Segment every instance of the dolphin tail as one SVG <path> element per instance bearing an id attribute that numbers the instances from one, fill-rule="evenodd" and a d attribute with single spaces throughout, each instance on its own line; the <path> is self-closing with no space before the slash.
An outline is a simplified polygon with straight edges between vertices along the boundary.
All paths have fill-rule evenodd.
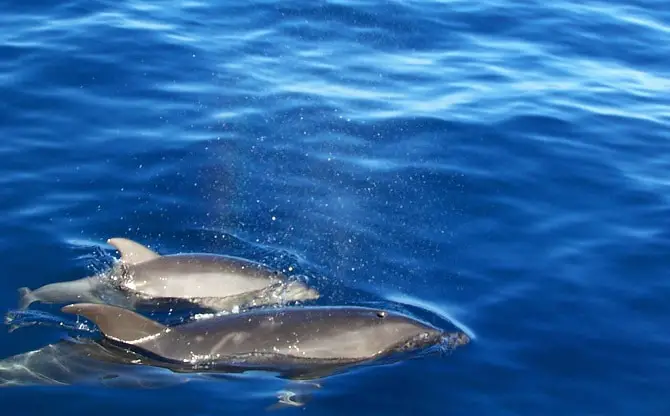
<path id="1" fill-rule="evenodd" d="M 39 300 L 37 296 L 27 287 L 22 287 L 18 289 L 19 295 L 19 309 L 24 310 L 28 308 L 31 304 Z"/>
<path id="2" fill-rule="evenodd" d="M 60 310 L 65 313 L 80 315 L 90 320 L 98 326 L 103 335 L 111 339 L 125 343 L 134 344 L 147 337 L 157 335 L 165 331 L 168 327 L 132 311 L 121 307 L 104 304 L 82 303 L 66 305 Z"/>

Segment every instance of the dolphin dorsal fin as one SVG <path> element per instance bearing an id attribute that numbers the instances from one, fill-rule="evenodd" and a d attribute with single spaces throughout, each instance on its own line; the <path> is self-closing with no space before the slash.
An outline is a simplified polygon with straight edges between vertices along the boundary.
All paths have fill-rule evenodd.
<path id="1" fill-rule="evenodd" d="M 124 238 L 110 238 L 107 242 L 118 250 L 121 255 L 121 261 L 126 264 L 131 265 L 141 263 L 160 257 L 160 255 L 147 247 L 134 241 Z"/>
<path id="2" fill-rule="evenodd" d="M 104 304 L 82 303 L 78 303 L 65 306 L 60 310 L 65 313 L 80 315 L 88 319 L 96 324 L 105 337 L 128 344 L 139 344 L 148 337 L 155 336 L 165 332 L 170 328 L 132 311 L 120 307 Z"/>

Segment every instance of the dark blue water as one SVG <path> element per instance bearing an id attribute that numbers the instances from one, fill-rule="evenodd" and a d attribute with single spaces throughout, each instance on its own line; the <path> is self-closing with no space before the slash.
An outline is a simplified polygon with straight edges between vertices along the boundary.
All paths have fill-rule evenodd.
<path id="1" fill-rule="evenodd" d="M 444 356 L 431 356 L 325 378 L 304 407 L 286 408 L 279 413 L 406 415 L 668 415 L 670 373 L 670 59 L 670 6 L 665 0 L 593 1 L 291 1 L 84 1 L 46 2 L 9 0 L 0 17 L 0 214 L 0 304 L 4 314 L 17 308 L 17 289 L 87 276 L 101 256 L 116 255 L 104 241 L 117 235 L 134 239 L 165 253 L 200 251 L 239 255 L 281 267 L 293 267 L 321 282 L 329 303 L 369 302 L 406 308 L 434 322 L 449 322 L 473 335 L 473 343 Z M 1 414 L 196 415 L 264 413 L 287 383 L 270 376 L 167 381 L 181 376 L 160 373 L 164 388 L 123 388 L 95 382 L 58 386 L 33 385 L 0 389 Z M 69 333 L 56 325 L 34 325 L 0 333 L 1 358 L 43 348 Z M 59 309 L 37 304 L 35 308 L 57 314 Z"/>

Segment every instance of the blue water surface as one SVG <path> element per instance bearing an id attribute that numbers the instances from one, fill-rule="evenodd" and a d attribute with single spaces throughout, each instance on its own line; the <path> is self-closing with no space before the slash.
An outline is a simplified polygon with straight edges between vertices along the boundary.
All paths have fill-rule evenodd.
<path id="1" fill-rule="evenodd" d="M 117 255 L 105 240 L 119 236 L 135 239 L 163 253 L 202 251 L 238 255 L 280 267 L 293 267 L 323 284 L 328 303 L 399 305 L 431 321 L 459 327 L 472 335 L 472 343 L 442 356 L 429 356 L 324 378 L 302 407 L 285 407 L 279 413 L 401 415 L 670 415 L 670 285 L 667 272 L 670 265 L 670 4 L 665 0 L 597 1 L 593 0 L 383 1 L 214 1 L 68 0 L 57 2 L 7 0 L 0 16 L 0 214 L 0 306 L 4 314 L 17 309 L 18 289 L 87 276 L 100 257 Z M 151 376 L 167 385 L 147 388 L 95 384 L 10 386 L 0 389 L 2 415 L 186 415 L 263 414 L 290 385 L 269 375 L 233 378 L 187 379 L 161 373 Z M 0 359 L 54 344 L 69 332 L 59 325 L 36 325 L 0 332 Z M 57 314 L 59 309 L 37 304 L 33 308 Z"/>

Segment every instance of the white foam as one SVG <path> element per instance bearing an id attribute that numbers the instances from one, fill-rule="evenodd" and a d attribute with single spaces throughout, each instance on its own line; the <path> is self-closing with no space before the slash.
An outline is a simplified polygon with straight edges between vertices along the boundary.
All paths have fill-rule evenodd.
<path id="1" fill-rule="evenodd" d="M 472 328 L 469 327 L 459 320 L 449 311 L 444 306 L 431 302 L 416 298 L 400 292 L 395 292 L 389 293 L 384 293 L 384 297 L 391 301 L 417 307 L 431 312 L 451 322 L 473 340 L 477 338 L 475 333 Z"/>

